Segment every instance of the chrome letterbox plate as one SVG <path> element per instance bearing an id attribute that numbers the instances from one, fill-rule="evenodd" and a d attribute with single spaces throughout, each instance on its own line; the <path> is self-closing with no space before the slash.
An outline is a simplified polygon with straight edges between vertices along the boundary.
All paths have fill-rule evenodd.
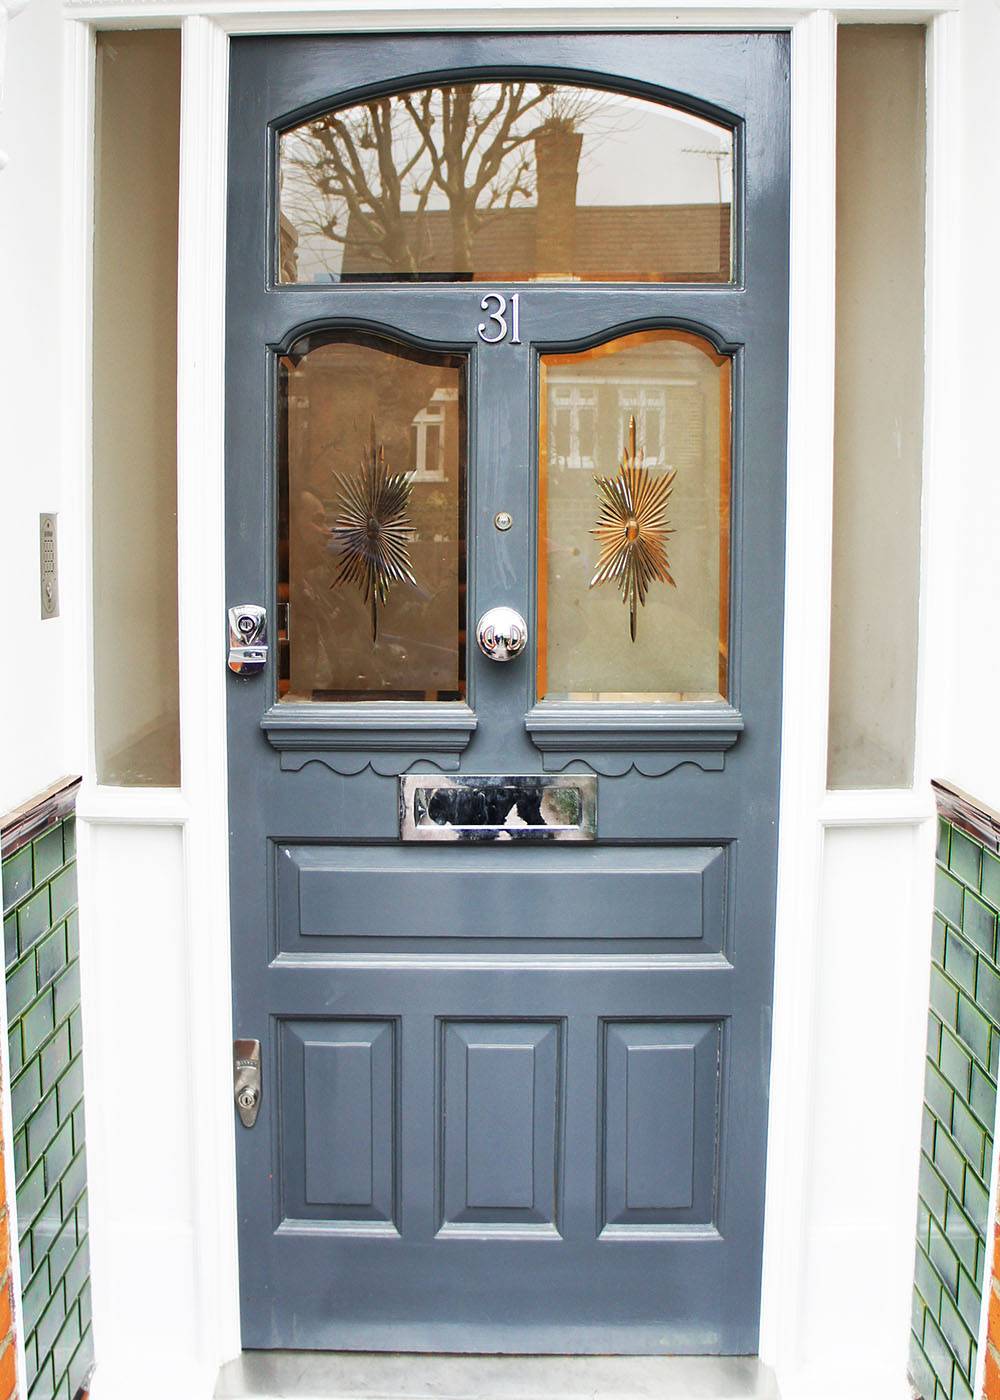
<path id="1" fill-rule="evenodd" d="M 409 774 L 399 778 L 400 834 L 403 841 L 448 841 L 481 842 L 525 840 L 544 841 L 594 841 L 597 827 L 597 778 L 594 774 L 529 775 L 525 776 Z"/>

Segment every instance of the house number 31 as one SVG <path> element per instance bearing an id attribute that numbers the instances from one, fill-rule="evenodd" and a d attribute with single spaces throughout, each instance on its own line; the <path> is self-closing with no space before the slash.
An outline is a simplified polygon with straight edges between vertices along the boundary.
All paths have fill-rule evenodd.
<path id="1" fill-rule="evenodd" d="M 480 304 L 482 310 L 488 312 L 488 319 L 477 326 L 479 338 L 487 344 L 497 344 L 509 338 L 511 344 L 521 344 L 519 320 L 520 314 L 519 293 L 511 294 L 509 302 L 509 323 L 508 319 L 508 300 L 504 295 L 497 293 L 490 293 L 484 296 Z M 490 310 L 491 304 L 495 309 Z"/>

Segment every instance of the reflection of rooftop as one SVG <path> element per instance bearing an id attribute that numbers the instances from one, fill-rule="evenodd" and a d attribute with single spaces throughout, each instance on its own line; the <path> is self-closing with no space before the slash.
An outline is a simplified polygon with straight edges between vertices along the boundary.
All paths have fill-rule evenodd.
<path id="1" fill-rule="evenodd" d="M 449 210 L 404 213 L 400 218 L 411 227 L 404 243 L 418 252 L 415 279 L 498 281 L 530 280 L 536 276 L 571 277 L 587 280 L 721 282 L 730 280 L 730 206 L 726 204 L 682 204 L 666 206 L 645 205 L 576 207 L 574 214 L 572 267 L 550 266 L 544 236 L 539 247 L 539 209 L 534 206 L 485 214 L 473 237 L 471 263 L 476 272 L 455 271 Z M 408 275 L 388 268 L 375 252 L 376 245 L 359 233 L 353 217 L 348 225 L 341 275 L 343 281 L 400 280 Z"/>

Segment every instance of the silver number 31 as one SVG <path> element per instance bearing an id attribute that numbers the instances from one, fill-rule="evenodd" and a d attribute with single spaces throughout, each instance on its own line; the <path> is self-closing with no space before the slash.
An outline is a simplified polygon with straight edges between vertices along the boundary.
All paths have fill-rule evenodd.
<path id="1" fill-rule="evenodd" d="M 520 310 L 519 293 L 511 294 L 509 305 L 510 317 L 509 325 L 507 320 L 508 302 L 504 295 L 497 293 L 489 293 L 482 298 L 481 309 L 488 312 L 488 320 L 480 323 L 477 328 L 480 339 L 487 344 L 498 344 L 509 337 L 512 344 L 521 344 L 519 321 Z M 489 308 L 491 303 L 495 303 L 495 309 L 490 312 Z M 488 333 L 495 328 L 495 333 Z"/>

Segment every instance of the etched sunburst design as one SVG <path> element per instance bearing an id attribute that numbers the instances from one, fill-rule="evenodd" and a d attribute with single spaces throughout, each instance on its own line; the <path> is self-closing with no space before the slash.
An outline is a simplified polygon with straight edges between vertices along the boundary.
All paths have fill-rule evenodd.
<path id="1" fill-rule="evenodd" d="M 390 473 L 385 462 L 383 444 L 376 445 L 375 425 L 373 420 L 369 448 L 357 473 L 352 476 L 334 474 L 339 487 L 338 514 L 332 529 L 333 536 L 340 546 L 341 558 L 333 586 L 343 583 L 357 584 L 370 608 L 372 642 L 378 641 L 379 608 L 386 605 L 393 582 L 404 582 L 416 587 L 406 544 L 413 531 L 408 513 L 413 477 L 408 473 Z"/>
<path id="2" fill-rule="evenodd" d="M 628 440 L 616 477 L 594 476 L 600 502 L 598 522 L 591 532 L 601 543 L 600 554 L 590 587 L 609 581 L 617 582 L 624 603 L 629 605 L 631 641 L 636 641 L 638 605 L 644 605 L 651 582 L 661 581 L 677 587 L 670 571 L 665 545 L 667 537 L 673 532 L 669 524 L 668 503 L 676 473 L 673 469 L 653 477 L 643 463 L 643 451 L 637 450 L 635 417 L 629 419 Z"/>

